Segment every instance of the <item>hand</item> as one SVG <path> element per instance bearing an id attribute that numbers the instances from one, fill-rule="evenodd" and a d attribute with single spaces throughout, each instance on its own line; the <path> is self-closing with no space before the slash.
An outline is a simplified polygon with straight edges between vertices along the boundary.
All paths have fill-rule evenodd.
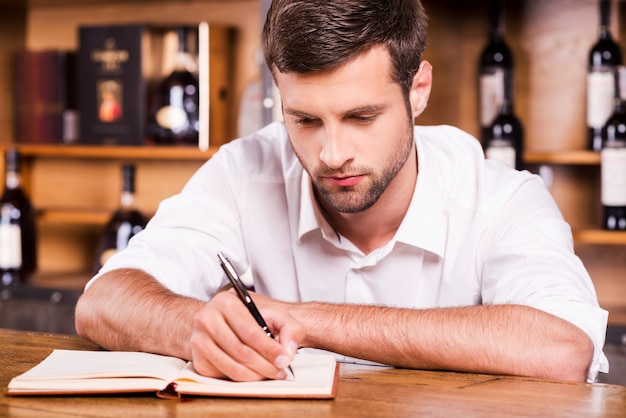
<path id="1" fill-rule="evenodd" d="M 198 373 L 213 377 L 227 377 L 236 381 L 250 381 L 266 379 L 284 379 L 286 375 L 284 370 L 291 362 L 304 336 L 304 327 L 292 317 L 288 310 L 289 304 L 251 293 L 256 305 L 277 339 L 269 338 L 254 319 L 245 306 L 233 291 L 219 293 L 205 305 L 194 317 L 193 332 L 190 340 L 192 361 Z"/>

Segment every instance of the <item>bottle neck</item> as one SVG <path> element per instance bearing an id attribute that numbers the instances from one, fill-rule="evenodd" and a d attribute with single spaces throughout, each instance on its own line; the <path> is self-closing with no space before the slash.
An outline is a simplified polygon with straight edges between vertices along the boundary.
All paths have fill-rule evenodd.
<path id="1" fill-rule="evenodd" d="M 120 204 L 123 209 L 129 209 L 134 207 L 135 199 L 135 167 L 132 165 L 127 164 L 127 165 L 122 166 L 122 189 L 120 197 Z"/>
<path id="2" fill-rule="evenodd" d="M 175 59 L 175 67 L 177 71 L 185 71 L 193 73 L 197 70 L 195 61 L 192 55 L 189 50 L 187 43 L 187 36 L 189 29 L 184 28 L 177 29 L 178 44 L 178 48 Z"/>
<path id="3" fill-rule="evenodd" d="M 490 30 L 489 36 L 492 42 L 498 43 L 502 43 L 504 40 L 504 31 L 498 26 L 496 27 L 492 27 Z"/>
<path id="4" fill-rule="evenodd" d="M 178 71 L 186 71 L 192 73 L 196 72 L 196 66 L 192 57 L 189 53 L 180 51 L 176 53 L 175 64 L 175 69 Z"/>
<path id="5" fill-rule="evenodd" d="M 489 34 L 492 41 L 498 42 L 502 42 L 504 38 L 503 18 L 499 1 L 493 0 L 491 4 L 490 15 L 490 27 Z"/>
<path id="6" fill-rule="evenodd" d="M 610 26 L 610 22 L 611 2 L 607 0 L 601 0 L 599 5 L 600 9 L 600 14 L 599 35 L 600 39 L 611 39 Z"/>
<path id="7" fill-rule="evenodd" d="M 130 209 L 134 208 L 135 202 L 135 196 L 133 192 L 129 191 L 122 191 L 120 200 L 121 208 L 126 209 Z"/>
<path id="8" fill-rule="evenodd" d="M 16 189 L 20 187 L 21 185 L 21 178 L 19 173 L 12 171 L 8 171 L 6 174 L 6 188 L 9 189 Z"/>
<path id="9" fill-rule="evenodd" d="M 5 182 L 7 189 L 16 189 L 21 186 L 20 165 L 20 156 L 18 152 L 14 149 L 8 149 L 5 154 L 5 171 L 6 175 Z"/>
<path id="10" fill-rule="evenodd" d="M 513 105 L 511 100 L 505 99 L 499 109 L 499 113 L 503 115 L 509 115 L 513 114 Z"/>

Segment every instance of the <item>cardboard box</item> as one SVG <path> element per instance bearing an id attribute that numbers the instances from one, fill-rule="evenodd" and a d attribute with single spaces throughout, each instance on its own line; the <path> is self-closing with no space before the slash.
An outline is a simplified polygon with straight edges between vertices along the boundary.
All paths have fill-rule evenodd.
<path id="1" fill-rule="evenodd" d="M 143 145 L 149 142 L 146 133 L 151 98 L 159 83 L 172 72 L 177 46 L 172 40 L 175 36 L 174 30 L 178 25 L 162 26 L 136 24 L 128 25 L 84 26 L 79 28 L 79 99 L 81 117 L 80 142 L 84 144 L 111 145 Z M 218 145 L 230 138 L 228 127 L 229 114 L 232 84 L 231 79 L 233 29 L 222 26 L 210 26 L 204 22 L 197 25 L 191 25 L 197 34 L 197 76 L 199 84 L 200 98 L 199 108 L 200 120 L 198 147 L 204 150 L 210 145 Z"/>
<path id="2" fill-rule="evenodd" d="M 15 137 L 17 142 L 24 143 L 52 143 L 71 142 L 75 140 L 77 135 L 77 126 L 72 125 L 72 116 L 77 113 L 76 82 L 76 53 L 69 51 L 21 51 L 14 54 L 13 61 L 14 77 L 13 84 L 15 119 Z"/>

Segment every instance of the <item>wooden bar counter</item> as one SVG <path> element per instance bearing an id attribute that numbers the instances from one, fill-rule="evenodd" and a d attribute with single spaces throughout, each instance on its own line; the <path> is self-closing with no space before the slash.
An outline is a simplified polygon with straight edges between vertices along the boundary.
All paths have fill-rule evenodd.
<path id="1" fill-rule="evenodd" d="M 70 416 L 107 417 L 195 417 L 203 416 L 274 417 L 378 417 L 441 416 L 445 417 L 504 416 L 597 417 L 626 417 L 626 386 L 599 384 L 576 384 L 525 378 L 446 372 L 420 371 L 348 364 L 342 364 L 337 395 L 334 400 L 276 400 L 209 398 L 184 398 L 180 400 L 163 400 L 150 394 L 130 395 L 23 397 L 6 396 L 3 392 L 10 379 L 30 368 L 45 358 L 54 348 L 71 349 L 98 349 L 94 345 L 76 336 L 15 331 L 0 329 L 0 416 L 45 418 Z"/>

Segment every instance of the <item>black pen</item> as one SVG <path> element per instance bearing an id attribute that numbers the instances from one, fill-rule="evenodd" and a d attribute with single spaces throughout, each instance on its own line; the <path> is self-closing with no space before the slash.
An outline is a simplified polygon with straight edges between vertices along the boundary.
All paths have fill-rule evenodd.
<path id="1" fill-rule="evenodd" d="M 245 286 L 230 261 L 220 252 L 217 253 L 221 265 L 229 280 L 235 289 L 238 296 L 261 327 L 266 334 L 273 339 L 276 339 L 267 325 L 250 296 Z M 296 377 L 290 365 L 288 369 L 292 376 L 292 377 Z"/>

